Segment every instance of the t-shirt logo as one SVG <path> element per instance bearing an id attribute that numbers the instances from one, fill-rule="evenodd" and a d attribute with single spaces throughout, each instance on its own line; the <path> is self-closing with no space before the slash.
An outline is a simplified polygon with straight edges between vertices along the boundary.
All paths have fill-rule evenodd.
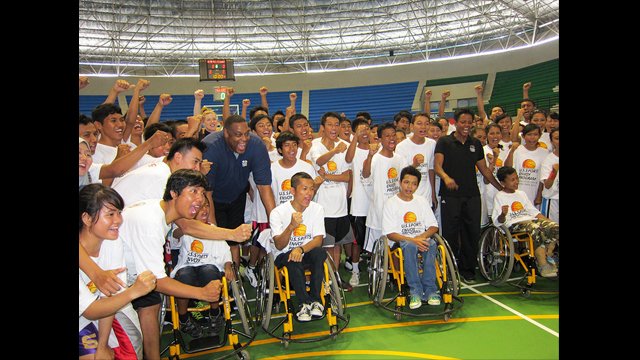
<path id="1" fill-rule="evenodd" d="M 421 154 L 417 154 L 413 157 L 412 161 L 415 163 L 421 164 L 424 163 L 424 156 Z"/>
<path id="2" fill-rule="evenodd" d="M 515 212 L 522 210 L 524 208 L 522 204 L 518 201 L 514 201 L 511 205 L 511 209 L 514 213 Z"/>
<path id="3" fill-rule="evenodd" d="M 397 177 L 398 175 L 398 173 L 396 169 L 392 167 L 393 168 L 389 168 L 388 173 L 387 172 L 388 179 L 393 179 Z"/>
<path id="4" fill-rule="evenodd" d="M 333 161 L 328 161 L 327 164 L 327 169 L 330 171 L 336 171 L 337 169 L 337 164 Z"/>
<path id="5" fill-rule="evenodd" d="M 543 142 L 539 142 L 537 143 L 539 147 L 546 149 L 548 149 L 547 144 Z"/>
<path id="6" fill-rule="evenodd" d="M 495 166 L 500 167 L 504 166 L 503 165 L 503 161 L 499 158 L 497 159 L 496 160 Z"/>
<path id="7" fill-rule="evenodd" d="M 406 212 L 403 218 L 405 224 L 406 223 L 410 223 L 415 222 L 417 221 L 417 217 L 415 213 L 411 212 L 407 212 L 407 214 Z"/>
<path id="8" fill-rule="evenodd" d="M 281 189 L 284 191 L 290 191 L 291 187 L 291 183 L 290 179 L 287 179 L 283 181 L 281 185 Z"/>
<path id="9" fill-rule="evenodd" d="M 469 149 L 470 149 L 471 152 L 475 152 L 476 150 L 474 145 L 470 145 Z"/>
<path id="10" fill-rule="evenodd" d="M 306 234 L 307 230 L 306 226 L 303 224 L 299 224 L 296 228 L 293 233 L 294 236 L 303 236 Z"/>
<path id="11" fill-rule="evenodd" d="M 95 294 L 97 290 L 98 290 L 96 285 L 95 285 L 93 281 L 91 281 L 87 284 L 86 285 L 88 289 L 89 289 L 91 293 Z"/>
<path id="12" fill-rule="evenodd" d="M 246 167 L 248 164 L 248 160 L 242 160 L 242 167 Z"/>
<path id="13" fill-rule="evenodd" d="M 204 249 L 203 244 L 202 242 L 198 240 L 194 240 L 191 244 L 191 251 L 200 254 L 202 253 Z"/>
<path id="14" fill-rule="evenodd" d="M 534 169 L 536 166 L 536 164 L 534 160 L 530 159 L 527 159 L 523 161 L 522 166 L 524 168 Z"/>

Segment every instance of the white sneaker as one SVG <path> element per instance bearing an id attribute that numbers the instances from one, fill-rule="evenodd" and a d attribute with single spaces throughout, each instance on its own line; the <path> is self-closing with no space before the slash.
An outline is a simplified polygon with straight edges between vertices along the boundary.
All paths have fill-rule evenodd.
<path id="1" fill-rule="evenodd" d="M 322 317 L 324 309 L 324 307 L 321 303 L 317 302 L 312 302 L 310 306 L 310 312 L 311 316 L 316 317 Z"/>
<path id="2" fill-rule="evenodd" d="M 358 286 L 359 284 L 359 272 L 352 272 L 352 275 L 349 281 L 349 284 L 354 287 Z"/>
<path id="3" fill-rule="evenodd" d="M 303 304 L 300 309 L 300 311 L 296 314 L 298 321 L 304 322 L 309 321 L 311 321 L 312 317 L 311 316 L 311 306 L 308 304 Z"/>
<path id="4" fill-rule="evenodd" d="M 258 282 L 257 277 L 255 273 L 255 268 L 247 267 L 245 271 L 245 276 L 248 280 L 250 284 L 252 287 L 257 288 Z"/>
<path id="5" fill-rule="evenodd" d="M 352 263 L 350 259 L 346 259 L 344 265 L 345 269 L 349 271 L 352 271 L 353 267 Z"/>

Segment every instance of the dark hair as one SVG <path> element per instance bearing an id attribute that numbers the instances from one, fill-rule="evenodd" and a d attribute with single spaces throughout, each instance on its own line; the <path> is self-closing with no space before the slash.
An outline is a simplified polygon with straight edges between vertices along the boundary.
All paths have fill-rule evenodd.
<path id="1" fill-rule="evenodd" d="M 431 126 L 435 126 L 439 128 L 442 131 L 443 130 L 442 125 L 437 121 L 439 120 L 432 120 L 430 123 Z"/>
<path id="2" fill-rule="evenodd" d="M 187 138 L 182 138 L 175 141 L 171 147 L 167 156 L 167 160 L 172 160 L 177 152 L 179 152 L 184 155 L 194 147 L 204 153 L 206 149 L 206 145 L 200 141 L 196 139 L 189 137 L 185 137 Z"/>
<path id="3" fill-rule="evenodd" d="M 474 136 L 478 130 L 480 130 L 485 131 L 485 135 L 487 133 L 484 127 L 473 126 L 470 130 L 470 131 L 471 136 Z"/>
<path id="4" fill-rule="evenodd" d="M 542 133 L 541 129 L 538 125 L 530 123 L 531 124 L 527 124 L 523 129 L 521 133 L 523 137 L 528 133 L 532 131 L 538 130 L 541 135 Z"/>
<path id="5" fill-rule="evenodd" d="M 276 150 L 277 148 L 279 154 L 282 155 L 282 152 L 281 152 L 284 142 L 289 141 L 295 141 L 297 145 L 300 139 L 299 138 L 299 137 L 294 134 L 290 131 L 283 131 L 276 139 Z"/>
<path id="6" fill-rule="evenodd" d="M 531 113 L 531 117 L 533 117 L 533 115 L 540 113 L 544 115 L 545 121 L 546 121 L 547 116 L 547 112 L 545 110 L 541 109 L 534 109 Z"/>
<path id="7" fill-rule="evenodd" d="M 552 112 L 547 115 L 551 118 L 559 121 L 559 113 L 555 112 Z"/>
<path id="8" fill-rule="evenodd" d="M 82 218 L 83 213 L 87 213 L 92 218 L 94 223 L 99 219 L 97 217 L 102 207 L 107 204 L 113 205 L 116 209 L 121 210 L 124 208 L 124 201 L 120 195 L 113 189 L 102 184 L 94 183 L 82 187 L 79 191 L 79 232 L 83 229 L 84 224 Z"/>
<path id="9" fill-rule="evenodd" d="M 223 124 L 224 129 L 229 129 L 233 123 L 246 123 L 246 121 L 242 116 L 235 114 L 227 117 L 224 121 L 224 126 Z"/>
<path id="10" fill-rule="evenodd" d="M 163 123 L 157 122 L 159 123 L 154 123 L 145 128 L 143 134 L 143 138 L 145 141 L 152 137 L 158 130 L 164 131 L 164 132 L 173 134 L 172 127 L 164 123 Z"/>
<path id="11" fill-rule="evenodd" d="M 378 138 L 382 138 L 382 132 L 387 129 L 393 129 L 395 134 L 396 126 L 391 122 L 387 122 L 382 124 L 377 128 L 377 132 Z"/>
<path id="12" fill-rule="evenodd" d="M 87 116 L 81 113 L 79 115 L 79 125 L 88 125 L 93 123 L 93 120 Z"/>
<path id="13" fill-rule="evenodd" d="M 294 122 L 299 119 L 303 119 L 307 121 L 308 124 L 309 122 L 309 121 L 307 117 L 303 114 L 297 113 L 290 117 L 289 122 L 289 126 L 292 130 L 294 126 Z"/>
<path id="14" fill-rule="evenodd" d="M 399 181 L 402 182 L 403 178 L 407 175 L 411 175 L 417 177 L 418 183 L 419 186 L 421 179 L 421 173 L 417 169 L 410 165 L 405 167 L 401 170 L 400 177 Z"/>
<path id="15" fill-rule="evenodd" d="M 498 181 L 504 181 L 508 175 L 510 175 L 516 173 L 516 169 L 510 166 L 503 166 L 498 169 L 498 170 L 496 174 Z"/>
<path id="16" fill-rule="evenodd" d="M 511 118 L 506 112 L 502 114 L 497 116 L 494 120 L 494 121 L 496 124 L 503 119 L 509 117 L 510 121 L 511 119 Z"/>
<path id="17" fill-rule="evenodd" d="M 275 131 L 279 131 L 281 126 L 284 126 L 285 118 L 281 118 L 277 121 L 276 126 L 278 129 L 273 130 Z"/>
<path id="18" fill-rule="evenodd" d="M 276 115 L 280 115 L 285 116 L 285 113 L 281 110 L 280 109 L 278 110 L 274 113 L 272 117 L 275 118 Z"/>
<path id="19" fill-rule="evenodd" d="M 170 123 L 170 124 L 172 131 L 171 131 L 174 138 L 174 139 L 178 139 L 177 134 L 177 128 L 182 125 L 187 124 L 188 126 L 188 122 L 184 120 L 172 120 Z M 169 124 L 169 121 L 165 122 L 165 123 Z"/>
<path id="20" fill-rule="evenodd" d="M 553 127 L 549 133 L 550 138 L 552 137 L 554 132 L 558 132 L 559 131 L 559 127 L 554 127 L 554 129 Z"/>
<path id="21" fill-rule="evenodd" d="M 341 117 L 339 120 L 339 124 L 341 124 L 343 122 L 348 122 L 351 126 L 351 120 L 345 117 Z"/>
<path id="22" fill-rule="evenodd" d="M 396 134 L 398 133 L 402 133 L 404 138 L 406 139 L 406 134 L 404 130 L 402 129 L 396 129 Z"/>
<path id="23" fill-rule="evenodd" d="M 255 128 L 258 122 L 266 118 L 269 122 L 269 125 L 272 126 L 272 119 L 267 115 L 263 114 L 259 114 L 251 118 L 251 120 L 249 124 L 249 128 L 254 131 L 255 131 Z"/>
<path id="24" fill-rule="evenodd" d="M 327 118 L 329 117 L 333 117 L 339 120 L 340 122 L 341 116 L 335 112 L 325 112 L 321 118 L 321 125 L 324 126 Z"/>
<path id="25" fill-rule="evenodd" d="M 356 130 L 359 125 L 363 124 L 369 127 L 369 124 L 367 120 L 362 118 L 356 118 L 351 124 L 352 131 L 355 133 Z"/>
<path id="26" fill-rule="evenodd" d="M 473 122 L 475 119 L 475 114 L 468 108 L 459 108 L 454 114 L 454 118 L 455 122 L 458 122 L 460 116 L 464 114 L 470 114 Z"/>
<path id="27" fill-rule="evenodd" d="M 498 124 L 494 122 L 490 122 L 485 128 L 485 132 L 488 134 L 491 128 L 494 127 L 498 128 L 500 131 L 500 132 L 502 131 L 502 127 Z"/>
<path id="28" fill-rule="evenodd" d="M 500 108 L 502 110 L 503 114 L 506 114 L 506 112 L 504 108 L 502 106 L 498 105 L 495 105 L 491 107 L 491 110 L 496 107 Z"/>
<path id="29" fill-rule="evenodd" d="M 116 113 L 122 115 L 122 112 L 120 107 L 114 104 L 109 103 L 105 103 L 97 106 L 92 112 L 92 118 L 94 122 L 97 121 L 103 124 L 105 118 L 112 114 Z"/>
<path id="30" fill-rule="evenodd" d="M 360 117 L 362 117 L 366 120 L 371 121 L 371 116 L 369 112 L 361 111 L 363 112 L 358 112 L 356 115 L 356 119 Z"/>
<path id="31" fill-rule="evenodd" d="M 201 172 L 190 169 L 180 169 L 174 172 L 173 172 L 167 181 L 163 198 L 164 201 L 168 201 L 172 200 L 171 191 L 175 191 L 179 196 L 185 187 L 191 186 L 202 187 L 206 190 L 208 186 L 206 178 Z"/>
<path id="32" fill-rule="evenodd" d="M 536 102 L 531 99 L 527 98 L 520 100 L 520 104 L 522 104 L 524 102 L 531 102 L 534 108 L 536 107 Z"/>
<path id="33" fill-rule="evenodd" d="M 429 122 L 432 120 L 429 113 L 423 112 L 419 112 L 415 114 L 414 114 L 410 120 L 410 121 L 412 124 L 414 123 L 416 118 L 422 116 L 426 117 L 428 122 Z"/>
<path id="34" fill-rule="evenodd" d="M 261 110 L 265 112 L 268 115 L 269 112 L 267 107 L 262 106 L 256 106 L 252 108 L 249 113 L 249 118 L 252 119 L 255 115 L 255 113 Z M 225 126 L 226 128 L 226 125 Z"/>
<path id="35" fill-rule="evenodd" d="M 300 181 L 300 179 L 306 179 L 313 180 L 311 176 L 308 173 L 304 172 L 298 172 L 292 176 L 291 181 L 291 187 L 295 189 L 299 183 Z"/>
<path id="36" fill-rule="evenodd" d="M 411 112 L 404 110 L 402 110 L 400 111 L 394 115 L 393 121 L 397 124 L 399 120 L 403 117 L 407 118 L 407 119 L 410 123 L 413 116 Z"/>

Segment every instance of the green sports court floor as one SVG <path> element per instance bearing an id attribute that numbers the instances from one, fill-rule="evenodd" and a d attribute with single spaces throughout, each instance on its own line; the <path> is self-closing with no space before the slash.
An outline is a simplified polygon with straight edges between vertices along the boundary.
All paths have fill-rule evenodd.
<path id="1" fill-rule="evenodd" d="M 286 350 L 278 339 L 272 338 L 260 329 L 255 339 L 247 349 L 252 359 L 475 359 L 559 359 L 559 281 L 538 277 L 534 290 L 528 298 L 521 295 L 520 290 L 507 284 L 496 287 L 490 285 L 477 275 L 478 283 L 470 286 L 463 285 L 461 293 L 464 303 L 461 309 L 456 311 L 447 323 L 441 318 L 403 316 L 400 321 L 395 319 L 393 313 L 374 306 L 367 296 L 367 271 L 360 274 L 361 284 L 352 291 L 345 294 L 350 322 L 347 328 L 334 341 L 330 339 L 312 343 L 290 343 Z M 292 338 L 328 334 L 328 327 L 326 319 L 301 324 L 294 320 L 294 334 Z M 230 352 L 230 345 L 221 348 L 192 354 L 181 354 L 180 359 L 214 359 Z M 255 309 L 255 292 L 245 280 L 245 287 L 252 311 Z M 161 344 L 163 350 L 172 338 L 170 326 L 165 326 Z M 350 274 L 341 268 L 341 276 L 348 281 Z M 521 273 L 512 274 L 512 280 L 523 275 Z M 392 296 L 387 287 L 385 299 Z M 168 356 L 167 352 L 162 355 L 164 359 Z"/>

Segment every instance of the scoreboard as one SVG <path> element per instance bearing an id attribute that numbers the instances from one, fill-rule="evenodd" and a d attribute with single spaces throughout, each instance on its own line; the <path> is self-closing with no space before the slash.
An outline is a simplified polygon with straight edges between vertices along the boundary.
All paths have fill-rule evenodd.
<path id="1" fill-rule="evenodd" d="M 235 81 L 234 66 L 234 61 L 231 59 L 199 59 L 199 69 L 200 81 L 217 81 L 230 80 Z"/>

